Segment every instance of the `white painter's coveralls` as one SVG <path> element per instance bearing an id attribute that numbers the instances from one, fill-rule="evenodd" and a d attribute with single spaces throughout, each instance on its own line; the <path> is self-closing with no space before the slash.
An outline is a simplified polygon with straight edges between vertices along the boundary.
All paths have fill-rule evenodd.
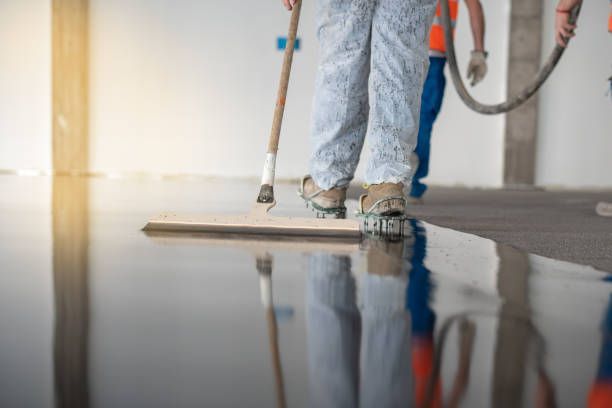
<path id="1" fill-rule="evenodd" d="M 324 189 L 347 185 L 353 177 L 366 134 L 371 154 L 366 173 L 366 183 L 371 184 L 409 182 L 411 177 L 409 158 L 416 145 L 422 87 L 428 67 L 428 38 L 437 0 L 317 0 L 317 33 L 320 45 L 320 59 L 315 91 L 312 132 L 313 152 L 310 164 L 310 172 L 317 184 Z"/>

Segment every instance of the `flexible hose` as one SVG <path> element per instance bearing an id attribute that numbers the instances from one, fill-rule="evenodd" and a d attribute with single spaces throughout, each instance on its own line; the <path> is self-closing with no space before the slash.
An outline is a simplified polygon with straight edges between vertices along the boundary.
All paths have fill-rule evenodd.
<path id="1" fill-rule="evenodd" d="M 455 51 L 449 7 L 449 0 L 441 0 L 442 20 L 445 34 L 446 54 L 452 79 L 455 87 L 460 97 L 467 106 L 477 112 L 490 115 L 504 113 L 508 112 L 520 106 L 533 96 L 548 78 L 560 60 L 565 50 L 565 48 L 557 44 L 548 59 L 534 79 L 525 88 L 502 103 L 491 105 L 483 104 L 477 101 L 470 95 L 463 82 L 458 66 Z M 581 4 L 580 4 L 573 9 L 569 20 L 571 24 L 575 24 L 579 16 Z"/>

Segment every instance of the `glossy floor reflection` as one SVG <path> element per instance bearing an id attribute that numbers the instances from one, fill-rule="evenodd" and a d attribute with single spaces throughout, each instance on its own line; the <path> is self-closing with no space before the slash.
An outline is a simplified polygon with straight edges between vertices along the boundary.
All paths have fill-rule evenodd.
<path id="1" fill-rule="evenodd" d="M 587 267 L 542 258 L 477 237 L 413 221 L 405 239 L 390 241 L 366 237 L 362 242 L 323 242 L 164 235 L 148 236 L 138 230 L 149 216 L 168 210 L 183 212 L 245 211 L 256 192 L 251 183 L 235 182 L 226 190 L 219 181 L 125 181 L 100 179 L 4 177 L 0 177 L 0 260 L 0 407 L 238 407 L 385 407 L 389 406 L 440 407 L 539 407 L 612 406 L 612 305 L 609 275 Z M 280 214 L 309 214 L 297 202 L 291 185 L 278 188 Z M 223 192 L 212 197 L 205 195 L 209 191 Z"/>

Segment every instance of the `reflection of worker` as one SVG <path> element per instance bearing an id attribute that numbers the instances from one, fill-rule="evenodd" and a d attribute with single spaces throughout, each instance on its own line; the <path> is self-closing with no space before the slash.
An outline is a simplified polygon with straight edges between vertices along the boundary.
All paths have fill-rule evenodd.
<path id="1" fill-rule="evenodd" d="M 436 373 L 436 342 L 435 338 L 436 314 L 432 307 L 435 285 L 431 272 L 425 264 L 427 245 L 426 231 L 418 221 L 411 220 L 410 224 L 414 235 L 413 253 L 405 257 L 409 262 L 410 267 L 409 280 L 406 295 L 406 308 L 410 311 L 412 341 L 411 350 L 414 381 L 416 407 L 425 407 L 438 408 L 444 406 L 455 407 L 460 405 L 468 385 L 472 350 L 475 331 L 475 325 L 467 319 L 462 319 L 459 328 L 459 343 L 457 371 L 451 388 L 447 391 L 448 399 L 447 404 L 443 404 L 443 388 L 439 370 Z M 442 361 L 437 362 L 440 368 Z"/>
<path id="2" fill-rule="evenodd" d="M 318 407 L 378 407 L 397 406 L 442 407 L 443 390 L 439 374 L 433 379 L 436 360 L 434 339 L 436 315 L 431 305 L 435 287 L 430 272 L 425 265 L 427 243 L 425 229 L 416 221 L 411 221 L 412 232 L 403 241 L 372 239 L 366 240 L 367 254 L 366 272 L 359 275 L 358 283 L 351 272 L 351 257 L 321 253 L 309 255 L 307 294 L 307 331 L 309 376 L 311 405 Z M 459 358 L 457 373 L 449 393 L 449 407 L 458 406 L 469 383 L 469 366 L 474 335 L 472 327 L 472 336 L 464 336 L 465 330 L 460 329 Z"/>
<path id="3" fill-rule="evenodd" d="M 412 203 L 420 203 L 427 187 L 421 180 L 429 175 L 430 143 L 433 126 L 442 105 L 446 81 L 444 74 L 444 69 L 446 62 L 446 47 L 444 37 L 444 31 L 441 19 L 441 8 L 439 4 L 430 36 L 430 65 L 422 95 L 418 141 L 415 153 L 418 158 L 418 165 L 412 181 L 410 195 Z M 479 0 L 465 0 L 470 17 L 474 46 L 471 56 L 467 74 L 472 86 L 480 82 L 487 74 L 486 54 L 484 46 L 485 20 L 482 6 Z M 454 26 L 457 20 L 459 0 L 449 0 L 450 16 Z"/>
<path id="4" fill-rule="evenodd" d="M 410 223 L 414 231 L 415 239 L 410 265 L 409 284 L 407 288 L 406 305 L 411 315 L 412 351 L 411 349 L 415 389 L 415 402 L 417 407 L 425 407 L 426 403 L 435 408 L 442 406 L 442 389 L 441 382 L 438 378 L 433 386 L 433 395 L 428 395 L 428 388 L 434 369 L 434 355 L 435 349 L 434 334 L 436 315 L 430 304 L 433 298 L 434 284 L 431 278 L 431 271 L 425 267 L 426 245 L 426 235 L 422 227 L 417 221 L 411 220 Z"/>
<path id="5" fill-rule="evenodd" d="M 307 329 L 310 393 L 311 405 L 317 407 L 392 407 L 407 406 L 412 397 L 412 383 L 410 367 L 410 318 L 404 307 L 406 276 L 401 269 L 401 254 L 403 242 L 391 244 L 391 254 L 377 248 L 375 256 L 382 264 L 370 273 L 372 261 L 368 260 L 368 271 L 361 276 L 358 287 L 351 271 L 350 257 L 321 253 L 314 254 L 309 257 L 309 267 L 307 293 Z"/>
<path id="6" fill-rule="evenodd" d="M 426 42 L 435 9 L 436 0 L 407 1 L 403 0 L 317 0 L 317 32 L 320 45 L 320 59 L 315 89 L 312 134 L 313 152 L 310 163 L 310 175 L 303 178 L 300 191 L 303 198 L 319 211 L 328 214 L 344 213 L 347 186 L 354 176 L 366 134 L 368 138 L 370 154 L 365 180 L 369 186 L 367 193 L 360 202 L 360 210 L 365 215 L 379 215 L 386 216 L 403 214 L 406 202 L 402 186 L 410 182 L 412 171 L 409 160 L 417 141 L 421 92 L 428 65 Z M 297 0 L 283 0 L 289 9 Z"/>
<path id="7" fill-rule="evenodd" d="M 307 333 L 310 405 L 317 407 L 356 407 L 358 399 L 358 386 L 360 331 L 360 317 L 356 302 L 356 291 L 354 278 L 351 274 L 351 260 L 349 256 L 342 256 L 323 253 L 317 253 L 308 256 L 307 299 L 307 310 L 306 315 Z"/>

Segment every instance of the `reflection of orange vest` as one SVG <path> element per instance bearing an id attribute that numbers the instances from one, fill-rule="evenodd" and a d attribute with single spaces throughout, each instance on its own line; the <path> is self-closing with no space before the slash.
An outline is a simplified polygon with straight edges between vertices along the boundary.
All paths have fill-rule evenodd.
<path id="1" fill-rule="evenodd" d="M 598 381 L 592 387 L 588 397 L 588 408 L 606 408 L 611 406 L 612 402 L 612 381 Z"/>
<path id="2" fill-rule="evenodd" d="M 435 346 L 432 338 L 424 338 L 414 337 L 411 345 L 412 367 L 414 378 L 414 386 L 416 407 L 420 407 L 424 406 L 429 396 L 427 394 L 430 378 L 433 372 L 434 364 L 434 350 Z M 430 407 L 439 408 L 442 406 L 442 386 L 439 377 L 434 386 L 432 401 L 430 401 Z"/>
<path id="3" fill-rule="evenodd" d="M 442 18 L 441 7 L 439 3 L 438 3 L 435 16 L 432 27 L 430 37 L 430 49 L 433 50 L 445 53 L 446 49 L 444 38 L 444 31 L 443 27 Z M 451 21 L 452 21 L 453 33 L 456 25 L 458 13 L 459 0 L 449 0 L 449 5 Z"/>

